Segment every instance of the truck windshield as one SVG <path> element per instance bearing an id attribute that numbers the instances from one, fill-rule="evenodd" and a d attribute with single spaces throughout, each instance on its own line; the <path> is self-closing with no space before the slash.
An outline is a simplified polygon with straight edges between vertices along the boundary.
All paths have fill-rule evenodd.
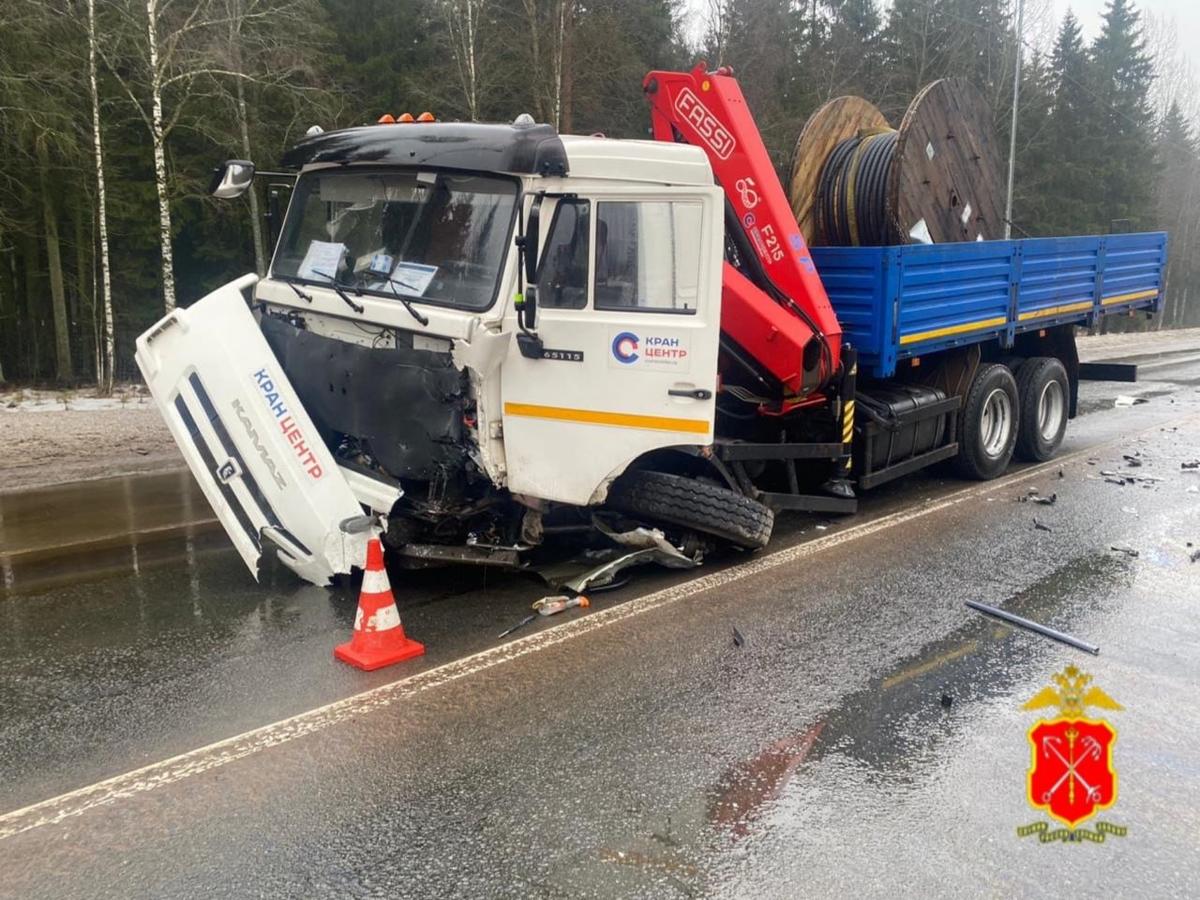
<path id="1" fill-rule="evenodd" d="M 272 269 L 274 276 L 328 284 L 332 280 L 354 290 L 476 310 L 488 308 L 493 302 L 514 218 L 517 184 L 505 178 L 409 170 L 357 170 L 314 171 L 300 176 Z"/>

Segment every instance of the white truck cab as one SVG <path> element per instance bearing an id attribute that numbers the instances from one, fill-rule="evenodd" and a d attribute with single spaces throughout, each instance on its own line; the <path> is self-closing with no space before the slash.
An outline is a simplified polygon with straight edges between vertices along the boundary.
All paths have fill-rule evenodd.
<path id="1" fill-rule="evenodd" d="M 192 470 L 252 572 L 266 543 L 296 572 L 319 584 L 359 563 L 362 538 L 343 525 L 367 509 L 385 517 L 392 547 L 416 547 L 424 558 L 439 558 L 438 546 L 511 559 L 540 540 L 543 516 L 580 516 L 606 501 L 610 485 L 635 462 L 668 447 L 700 452 L 713 441 L 724 239 L 724 198 L 702 150 L 685 144 L 559 136 L 545 125 L 422 124 L 369 126 L 311 136 L 284 157 L 299 173 L 267 277 L 244 276 L 183 309 L 173 311 L 137 340 L 137 361 Z M 226 197 L 247 180 L 245 162 L 221 169 Z"/>

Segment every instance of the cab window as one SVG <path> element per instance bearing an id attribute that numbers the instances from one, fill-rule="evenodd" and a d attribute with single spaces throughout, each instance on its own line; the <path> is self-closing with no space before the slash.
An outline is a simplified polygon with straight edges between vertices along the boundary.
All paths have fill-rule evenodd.
<path id="1" fill-rule="evenodd" d="M 541 257 L 538 278 L 538 303 L 542 308 L 582 309 L 587 305 L 590 249 L 590 202 L 564 197 L 558 201 Z"/>
<path id="2" fill-rule="evenodd" d="M 693 201 L 614 201 L 597 203 L 595 266 L 595 308 L 600 309 L 695 313 L 699 301 L 702 203 Z"/>

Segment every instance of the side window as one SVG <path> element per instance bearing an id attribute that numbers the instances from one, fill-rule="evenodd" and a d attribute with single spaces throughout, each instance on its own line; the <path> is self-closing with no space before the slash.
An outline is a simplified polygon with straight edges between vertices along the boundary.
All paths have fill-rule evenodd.
<path id="1" fill-rule="evenodd" d="M 549 233 L 542 250 L 538 273 L 538 304 L 544 308 L 582 309 L 587 305 L 589 244 L 590 202 L 563 198 L 557 204 Z"/>
<path id="2" fill-rule="evenodd" d="M 699 299 L 702 203 L 694 201 L 613 202 L 597 203 L 595 308 L 600 309 L 665 311 L 695 313 Z"/>

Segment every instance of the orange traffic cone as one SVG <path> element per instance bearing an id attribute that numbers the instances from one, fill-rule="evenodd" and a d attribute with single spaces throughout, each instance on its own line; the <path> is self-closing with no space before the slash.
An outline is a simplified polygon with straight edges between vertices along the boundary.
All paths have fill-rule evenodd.
<path id="1" fill-rule="evenodd" d="M 388 579 L 383 559 L 383 550 L 379 539 L 373 536 L 368 542 L 366 566 L 351 640 L 334 648 L 335 658 L 366 671 L 378 669 L 425 653 L 424 645 L 406 637 Z"/>

